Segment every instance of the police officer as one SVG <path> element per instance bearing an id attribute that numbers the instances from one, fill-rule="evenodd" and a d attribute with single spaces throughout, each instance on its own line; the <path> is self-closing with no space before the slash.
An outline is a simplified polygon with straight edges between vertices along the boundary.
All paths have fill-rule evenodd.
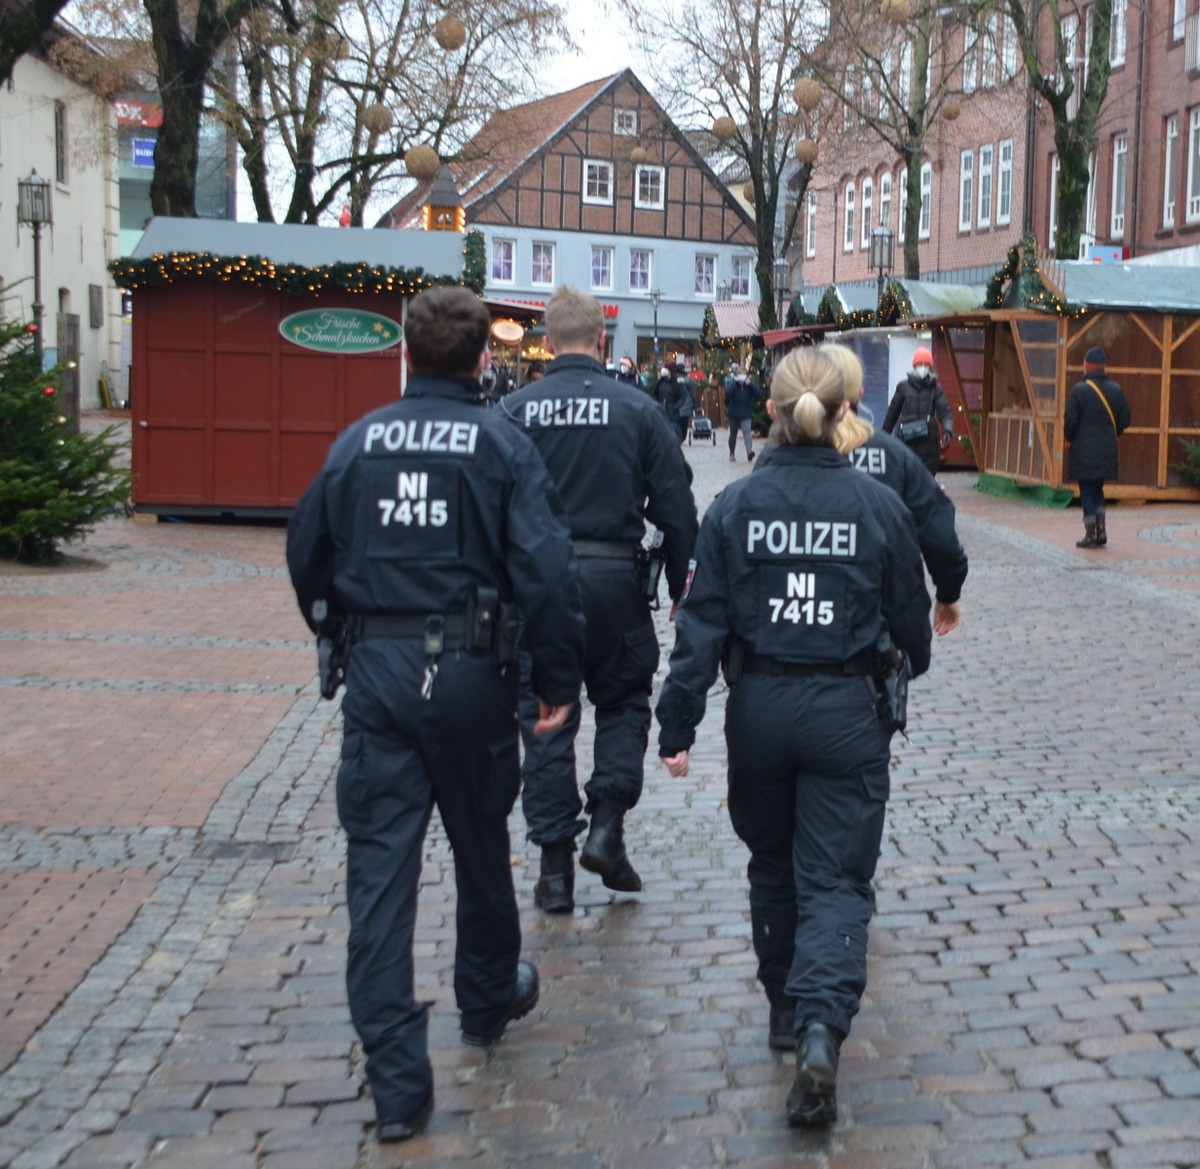
<path id="1" fill-rule="evenodd" d="M 350 644 L 345 668 L 344 741 L 337 783 L 338 815 L 348 837 L 347 898 L 350 920 L 347 983 L 352 1018 L 363 1044 L 381 1141 L 404 1140 L 419 1131 L 433 1106 L 433 1081 L 427 1055 L 426 1008 L 413 998 L 413 938 L 424 835 L 435 803 L 454 854 L 458 901 L 454 982 L 464 1042 L 485 1047 L 499 1040 L 508 1023 L 531 1012 L 538 999 L 538 971 L 519 959 L 521 941 L 506 822 L 519 790 L 519 757 L 516 727 L 515 604 L 522 614 L 541 712 L 538 732 L 560 726 L 579 692 L 584 622 L 573 556 L 556 491 L 531 443 L 484 403 L 479 378 L 488 361 L 489 314 L 478 299 L 463 288 L 436 288 L 412 299 L 405 331 L 413 375 L 403 399 L 367 415 L 336 439 L 323 469 L 300 500 L 288 529 L 287 561 L 301 611 L 315 628 L 314 602 L 345 618 Z"/>
<path id="2" fill-rule="evenodd" d="M 549 344 L 555 355 L 542 381 L 505 398 L 501 409 L 532 438 L 561 494 L 574 542 L 587 625 L 584 678 L 595 713 L 593 772 L 585 787 L 590 824 L 579 862 L 613 891 L 640 891 L 642 882 L 626 855 L 622 819 L 640 798 L 651 715 L 649 698 L 660 652 L 645 590 L 639 581 L 638 554 L 647 519 L 664 534 L 665 572 L 671 599 L 681 596 L 698 524 L 685 462 L 661 411 L 650 397 L 616 381 L 601 364 L 606 344 L 603 313 L 596 299 L 566 286 L 553 295 L 544 314 Z M 531 841 L 541 847 L 541 869 L 535 892 L 535 903 L 546 912 L 570 912 L 574 906 L 574 839 L 584 828 L 576 779 L 574 742 L 579 728 L 579 710 L 574 707 L 563 729 L 533 741 L 526 732 L 522 803 Z M 531 696 L 523 692 L 522 726 L 527 731 L 533 716 Z"/>
<path id="3" fill-rule="evenodd" d="M 823 1124 L 835 1120 L 837 1059 L 867 980 L 867 926 L 874 906 L 871 887 L 884 823 L 891 735 L 898 712 L 878 710 L 883 687 L 896 684 L 901 668 L 880 669 L 880 649 L 893 661 L 901 650 L 914 677 L 928 668 L 930 647 L 929 605 L 913 519 L 894 492 L 854 470 L 832 445 L 837 423 L 847 409 L 843 379 L 833 361 L 814 347 L 788 353 L 775 372 L 767 405 L 776 451 L 752 474 L 726 488 L 704 517 L 696 551 L 696 568 L 677 615 L 677 640 L 656 712 L 661 727 L 660 752 L 673 776 L 686 775 L 690 749 L 723 653 L 730 687 L 726 715 L 730 814 L 735 830 L 749 848 L 750 911 L 759 975 L 771 1005 L 770 1044 L 777 1047 L 796 1035 L 796 1079 L 786 1104 L 793 1124 Z"/>

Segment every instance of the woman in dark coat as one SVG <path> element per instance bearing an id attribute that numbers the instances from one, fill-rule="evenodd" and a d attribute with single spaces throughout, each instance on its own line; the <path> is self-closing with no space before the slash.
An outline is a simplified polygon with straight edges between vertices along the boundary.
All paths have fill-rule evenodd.
<path id="1" fill-rule="evenodd" d="M 953 437 L 953 418 L 944 390 L 934 374 L 932 352 L 926 347 L 920 347 L 914 353 L 913 368 L 904 381 L 898 384 L 882 424 L 882 430 L 899 438 L 921 459 L 931 474 L 936 474 L 940 464 L 940 451 L 948 447 Z M 942 431 L 939 440 L 938 423 Z"/>
<path id="2" fill-rule="evenodd" d="M 1107 542 L 1104 490 L 1104 481 L 1118 478 L 1118 437 L 1131 424 L 1130 408 L 1121 387 L 1105 373 L 1106 353 L 1101 347 L 1093 347 L 1087 351 L 1084 361 L 1084 379 L 1074 385 L 1069 396 L 1064 417 L 1064 437 L 1070 445 L 1068 460 L 1068 477 L 1079 484 L 1085 533 L 1076 546 L 1086 548 L 1104 547 Z"/>

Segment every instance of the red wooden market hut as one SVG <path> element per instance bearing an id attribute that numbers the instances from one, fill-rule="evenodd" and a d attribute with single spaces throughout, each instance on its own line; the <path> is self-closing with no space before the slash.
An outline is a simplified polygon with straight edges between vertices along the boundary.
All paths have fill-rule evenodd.
<path id="1" fill-rule="evenodd" d="M 465 283 L 479 290 L 483 283 L 483 251 L 480 237 L 448 231 L 389 231 L 155 217 L 129 258 L 111 265 L 115 283 L 133 293 L 132 361 L 129 375 L 135 508 L 153 514 L 286 515 L 316 473 L 337 433 L 365 413 L 401 395 L 405 378 L 403 332 L 406 298 L 431 285 Z"/>

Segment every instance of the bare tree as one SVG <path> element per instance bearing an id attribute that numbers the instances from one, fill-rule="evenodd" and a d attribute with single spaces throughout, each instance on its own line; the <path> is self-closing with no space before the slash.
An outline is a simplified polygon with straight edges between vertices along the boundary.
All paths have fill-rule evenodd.
<path id="1" fill-rule="evenodd" d="M 70 0 L 3 0 L 0 4 L 0 84 L 11 80 L 13 68 L 17 60 L 37 44 L 44 33 L 51 28 L 57 15 Z"/>
<path id="2" fill-rule="evenodd" d="M 788 254 L 812 167 L 794 160 L 795 143 L 812 132 L 807 115 L 797 113 L 780 95 L 790 92 L 797 50 L 814 44 L 823 29 L 812 20 L 815 6 L 804 0 L 617 0 L 648 52 L 654 85 L 677 122 L 716 126 L 721 119 L 729 119 L 720 132 L 730 131 L 724 143 L 745 165 L 756 225 L 756 276 L 760 293 L 760 323 L 765 329 L 778 324 L 774 296 L 774 261 Z"/>
<path id="3" fill-rule="evenodd" d="M 1089 156 L 1094 147 L 1096 130 L 1109 85 L 1113 0 L 1091 0 L 1087 6 L 1077 0 L 1005 0 L 1020 42 L 1025 68 L 1034 91 L 1045 101 L 1052 115 L 1059 170 L 1056 199 L 1055 255 L 1068 259 L 1078 256 L 1085 219 L 1090 175 Z"/>

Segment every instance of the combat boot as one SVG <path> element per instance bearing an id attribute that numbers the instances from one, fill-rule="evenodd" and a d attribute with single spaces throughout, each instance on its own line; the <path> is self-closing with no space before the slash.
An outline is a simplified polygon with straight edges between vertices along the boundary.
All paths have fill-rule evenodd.
<path id="1" fill-rule="evenodd" d="M 1103 548 L 1107 543 L 1106 520 L 1106 511 L 1102 508 L 1097 510 L 1096 519 L 1096 545 Z"/>
<path id="2" fill-rule="evenodd" d="M 796 1073 L 793 1087 L 787 1099 L 786 1108 L 788 1121 L 793 1125 L 823 1125 L 833 1123 L 837 1118 L 836 1083 L 841 1037 L 834 1029 L 819 1023 L 809 1023 L 800 1034 L 796 1046 Z"/>
<path id="3" fill-rule="evenodd" d="M 581 853 L 580 863 L 583 868 L 601 876 L 604 887 L 623 892 L 637 892 L 642 890 L 641 879 L 628 860 L 623 839 L 623 810 L 612 802 L 598 801 L 592 814 L 588 836 Z"/>
<path id="4" fill-rule="evenodd" d="M 540 876 L 535 887 L 535 905 L 547 913 L 571 913 L 574 908 L 573 894 L 574 880 L 574 845 L 573 841 L 542 846 Z"/>
<path id="5" fill-rule="evenodd" d="M 1097 535 L 1097 519 L 1094 517 L 1084 517 L 1085 534 L 1084 538 L 1076 542 L 1076 546 L 1082 548 L 1095 548 L 1099 546 Z"/>

